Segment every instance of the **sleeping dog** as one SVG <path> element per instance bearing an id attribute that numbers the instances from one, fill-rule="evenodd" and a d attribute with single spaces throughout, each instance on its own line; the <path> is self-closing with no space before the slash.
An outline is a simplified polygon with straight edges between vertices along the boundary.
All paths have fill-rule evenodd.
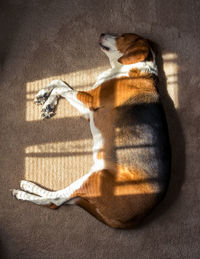
<path id="1" fill-rule="evenodd" d="M 157 67 L 155 61 L 155 56 L 150 46 L 149 41 L 138 35 L 129 33 L 118 36 L 107 34 L 101 34 L 99 41 L 100 48 L 109 58 L 111 68 L 100 74 L 95 85 L 88 91 L 77 91 L 73 89 L 66 83 L 60 80 L 54 80 L 46 87 L 40 90 L 36 96 L 35 102 L 43 105 L 41 118 L 50 118 L 54 113 L 59 98 L 63 97 L 84 116 L 88 119 L 93 137 L 93 156 L 94 164 L 89 172 L 66 188 L 58 191 L 48 191 L 31 182 L 21 181 L 20 186 L 21 190 L 13 190 L 12 194 L 18 199 L 28 201 L 54 209 L 64 204 L 75 204 L 84 208 L 101 221 L 114 228 L 128 228 L 136 225 L 163 197 L 168 185 L 170 172 L 170 147 L 166 119 L 159 97 Z"/>

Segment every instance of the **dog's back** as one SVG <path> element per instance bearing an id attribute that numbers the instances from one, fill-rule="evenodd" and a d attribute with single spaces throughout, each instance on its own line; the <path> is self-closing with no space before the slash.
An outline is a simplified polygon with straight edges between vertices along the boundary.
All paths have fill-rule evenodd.
<path id="1" fill-rule="evenodd" d="M 117 115 L 115 124 L 116 126 L 115 144 L 116 162 L 125 166 L 125 167 L 138 169 L 142 170 L 146 173 L 147 179 L 154 187 L 160 198 L 165 191 L 168 184 L 170 167 L 170 149 L 167 124 L 164 111 L 159 99 L 157 96 L 150 96 L 144 95 L 142 99 L 142 95 L 137 101 L 134 97 L 129 99 L 124 105 L 117 108 Z"/>

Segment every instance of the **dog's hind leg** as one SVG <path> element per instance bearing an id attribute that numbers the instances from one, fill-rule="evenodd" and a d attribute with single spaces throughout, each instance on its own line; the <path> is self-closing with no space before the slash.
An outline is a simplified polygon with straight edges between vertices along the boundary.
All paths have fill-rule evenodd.
<path id="1" fill-rule="evenodd" d="M 20 183 L 20 188 L 24 191 L 35 194 L 42 197 L 53 198 L 57 197 L 56 196 L 54 191 L 48 191 L 41 187 L 29 181 L 23 180 Z"/>
<path id="2" fill-rule="evenodd" d="M 42 205 L 51 208 L 55 209 L 55 208 L 60 206 L 64 203 L 70 204 L 74 204 L 76 197 L 70 197 L 69 193 L 63 192 L 66 190 L 54 191 L 48 191 L 41 187 L 33 183 L 28 181 L 22 180 L 20 184 L 21 191 L 20 189 L 13 189 L 11 194 L 19 200 L 28 201 L 30 201 L 38 205 Z M 71 186 L 70 189 L 71 191 Z"/>
<path id="3" fill-rule="evenodd" d="M 12 190 L 12 193 L 17 199 L 26 201 L 30 201 L 39 205 L 50 205 L 52 204 L 56 206 L 60 206 L 64 203 L 70 204 L 74 204 L 74 200 L 78 199 L 77 190 L 79 190 L 83 186 L 85 182 L 87 182 L 91 175 L 96 173 L 93 171 L 91 171 L 85 175 L 64 189 L 57 191 L 48 191 L 42 188 L 31 182 L 27 181 L 21 181 L 20 188 L 23 190 L 15 190 L 17 189 Z"/>
<path id="4" fill-rule="evenodd" d="M 18 200 L 29 201 L 30 201 L 38 205 L 49 206 L 51 208 L 55 208 L 60 206 L 69 199 L 65 198 L 58 198 L 60 197 L 54 198 L 46 197 L 42 197 L 32 194 L 26 192 L 21 190 L 17 190 L 15 189 L 13 190 L 12 191 L 12 195 L 16 197 Z"/>

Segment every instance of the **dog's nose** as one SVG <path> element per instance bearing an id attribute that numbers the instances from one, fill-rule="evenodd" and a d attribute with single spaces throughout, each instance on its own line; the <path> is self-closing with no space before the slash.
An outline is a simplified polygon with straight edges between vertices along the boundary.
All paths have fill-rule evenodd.
<path id="1" fill-rule="evenodd" d="M 100 36 L 100 38 L 104 37 L 105 35 L 103 32 Z"/>

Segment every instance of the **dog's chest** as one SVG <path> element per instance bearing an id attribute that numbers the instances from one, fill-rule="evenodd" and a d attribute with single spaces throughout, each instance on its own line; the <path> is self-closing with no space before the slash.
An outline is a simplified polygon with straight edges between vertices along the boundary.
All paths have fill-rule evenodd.
<path id="1" fill-rule="evenodd" d="M 131 69 L 138 69 L 143 72 L 147 72 L 152 74 L 157 75 L 157 67 L 155 63 L 153 62 L 139 62 L 135 64 L 121 66 L 119 64 L 115 67 L 108 69 L 102 73 L 98 76 L 96 82 L 93 86 L 92 89 L 94 89 L 103 83 L 109 80 L 116 78 L 125 77 L 129 77 L 129 73 Z"/>

